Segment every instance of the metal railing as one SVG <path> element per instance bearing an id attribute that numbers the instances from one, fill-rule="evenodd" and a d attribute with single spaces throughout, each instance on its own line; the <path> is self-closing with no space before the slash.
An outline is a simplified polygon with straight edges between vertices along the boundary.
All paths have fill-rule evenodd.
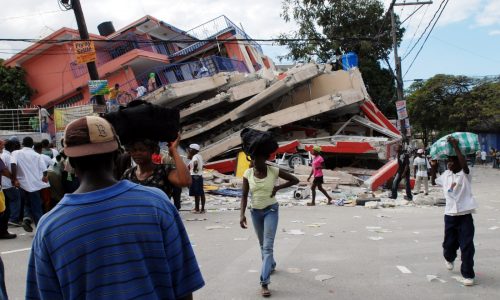
<path id="1" fill-rule="evenodd" d="M 193 38 L 200 40 L 206 40 L 215 38 L 220 35 L 227 32 L 233 30 L 244 38 L 249 40 L 251 39 L 246 32 L 235 24 L 228 18 L 224 15 L 220 16 L 185 32 L 174 37 L 171 40 L 179 39 L 187 35 Z M 183 49 L 172 54 L 172 57 L 186 55 L 193 52 L 198 49 L 209 43 L 208 41 L 201 41 L 193 44 Z M 249 41 L 249 43 L 257 49 L 261 53 L 263 53 L 262 49 L 260 45 L 254 41 Z"/>
<path id="2" fill-rule="evenodd" d="M 42 117 L 40 109 L 35 107 L 25 107 L 27 108 L 9 109 L 0 109 L 0 133 L 5 134 L 9 134 L 17 132 L 24 132 L 37 133 L 42 132 L 44 125 L 49 121 L 45 120 L 41 120 L 46 117 Z"/>

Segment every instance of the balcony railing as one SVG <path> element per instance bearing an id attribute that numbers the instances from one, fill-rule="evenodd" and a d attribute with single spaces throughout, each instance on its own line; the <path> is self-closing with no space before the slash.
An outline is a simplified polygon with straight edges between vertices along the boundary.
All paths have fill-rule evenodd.
<path id="1" fill-rule="evenodd" d="M 212 20 L 198 26 L 188 31 L 183 34 L 180 34 L 172 38 L 172 40 L 181 39 L 179 38 L 184 37 L 187 35 L 193 38 L 200 40 L 206 40 L 215 38 L 220 35 L 227 32 L 233 30 L 244 38 L 250 40 L 251 38 L 241 28 L 236 25 L 229 19 L 224 15 L 222 15 Z M 174 57 L 186 55 L 193 52 L 209 43 L 210 42 L 205 41 L 201 41 L 192 44 L 189 46 L 171 55 Z M 253 41 L 248 42 L 255 47 L 260 53 L 263 53 L 261 46 L 257 43 Z"/>

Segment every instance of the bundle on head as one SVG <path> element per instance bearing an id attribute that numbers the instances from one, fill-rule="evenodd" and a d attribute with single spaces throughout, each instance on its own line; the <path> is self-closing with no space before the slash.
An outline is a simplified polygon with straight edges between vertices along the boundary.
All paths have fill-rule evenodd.
<path id="1" fill-rule="evenodd" d="M 179 111 L 176 109 L 162 107 L 142 100 L 136 100 L 129 103 L 127 107 L 115 112 L 109 113 L 104 116 L 113 126 L 122 143 L 126 145 L 134 141 L 148 139 L 156 141 L 172 142 L 176 140 L 180 127 L 180 118 Z"/>
<path id="2" fill-rule="evenodd" d="M 268 132 L 261 131 L 249 128 L 244 128 L 240 134 L 242 141 L 242 148 L 245 153 L 252 158 L 259 156 L 263 156 L 268 157 L 278 149 L 278 144 L 275 138 L 272 133 Z"/>

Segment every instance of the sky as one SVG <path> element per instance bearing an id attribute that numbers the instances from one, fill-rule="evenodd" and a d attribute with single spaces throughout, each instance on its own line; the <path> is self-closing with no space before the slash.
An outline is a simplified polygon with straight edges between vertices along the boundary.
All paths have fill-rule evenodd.
<path id="1" fill-rule="evenodd" d="M 406 56 L 408 52 L 427 26 L 442 0 L 434 0 L 433 4 L 424 6 L 403 24 L 406 28 L 404 39 L 399 49 L 399 54 L 403 57 L 402 70 L 406 86 L 414 79 L 426 79 L 438 73 L 475 76 L 500 75 L 500 5 L 500 0 L 450 0 L 442 15 L 421 51 L 410 68 L 411 63 L 425 38 Z M 237 24 L 241 24 L 246 32 L 255 39 L 275 38 L 281 33 L 287 33 L 296 29 L 296 24 L 284 22 L 280 16 L 281 10 L 281 0 L 186 0 L 182 1 L 162 0 L 81 0 L 89 32 L 97 34 L 97 24 L 106 21 L 112 21 L 115 28 L 119 29 L 148 14 L 184 30 L 188 30 L 223 14 Z M 62 27 L 77 28 L 73 11 L 61 11 L 56 0 L 19 0 L 11 1 L 3 0 L 0 16 L 0 38 L 41 38 Z M 30 45 L 22 42 L 0 42 L 0 58 L 7 58 Z M 263 47 L 265 53 L 277 61 L 277 57 L 287 53 L 286 47 L 267 45 Z M 403 21 L 418 7 L 416 6 L 395 7 L 395 11 Z M 383 0 L 386 7 L 392 1 Z M 401 4 L 407 0 L 397 0 Z"/>

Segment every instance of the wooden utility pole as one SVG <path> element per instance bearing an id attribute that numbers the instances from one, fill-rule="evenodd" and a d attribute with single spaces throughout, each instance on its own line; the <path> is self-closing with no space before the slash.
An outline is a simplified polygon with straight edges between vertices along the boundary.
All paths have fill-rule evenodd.
<path id="1" fill-rule="evenodd" d="M 432 4 L 432 1 L 424 1 L 410 2 L 396 3 L 396 0 L 393 0 L 390 5 L 389 9 L 391 16 L 391 33 L 393 41 L 394 62 L 395 68 L 397 87 L 396 85 L 397 97 L 397 101 L 404 100 L 404 90 L 402 74 L 401 61 L 401 57 L 399 57 L 398 53 L 397 34 L 396 29 L 394 7 L 397 6 L 422 5 Z M 406 130 L 405 119 L 399 120 L 404 141 L 407 142 L 406 134 Z"/>
<path id="2" fill-rule="evenodd" d="M 82 40 L 89 40 L 89 35 L 80 2 L 80 0 L 71 0 L 71 8 L 73 9 L 77 23 L 79 33 Z M 99 76 L 98 71 L 96 65 L 94 61 L 87 63 L 87 67 L 89 75 L 91 80 L 99 80 Z M 97 95 L 96 98 L 97 104 L 101 105 L 105 105 L 105 101 L 103 95 Z M 61 0 L 62 3 L 67 2 L 70 0 Z"/>

